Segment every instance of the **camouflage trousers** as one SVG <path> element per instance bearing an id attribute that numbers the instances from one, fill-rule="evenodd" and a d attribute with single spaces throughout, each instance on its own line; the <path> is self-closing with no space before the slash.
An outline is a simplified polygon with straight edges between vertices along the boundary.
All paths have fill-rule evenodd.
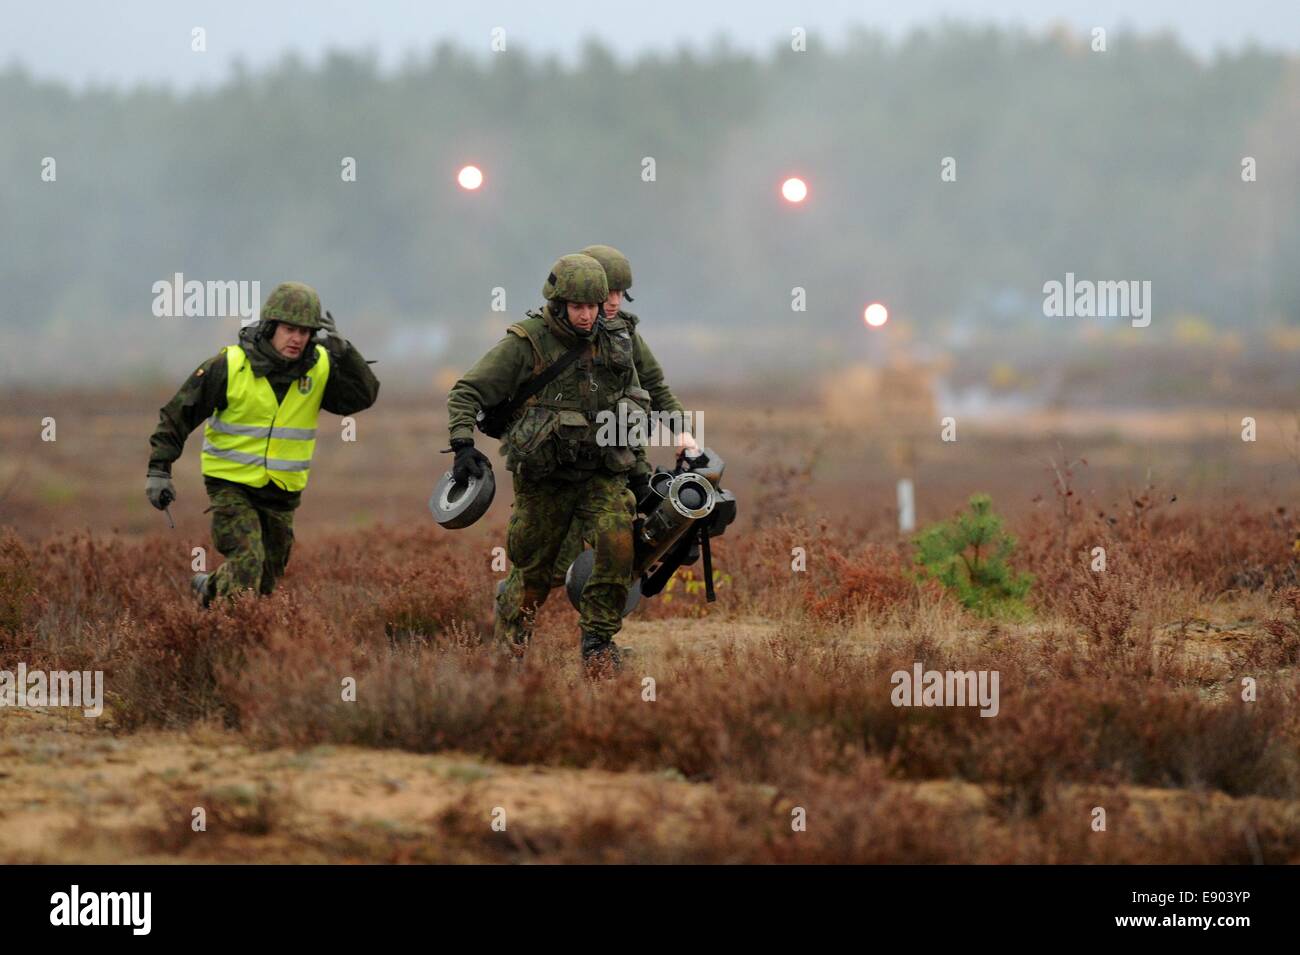
<path id="1" fill-rule="evenodd" d="M 565 585 L 568 568 L 579 555 L 591 543 L 590 536 L 580 522 L 574 521 L 564 539 L 558 552 L 552 573 L 551 588 L 558 588 Z"/>
<path id="2" fill-rule="evenodd" d="M 264 595 L 271 593 L 285 570 L 293 543 L 293 510 L 282 510 L 253 501 L 247 493 L 236 487 L 224 487 L 209 491 L 212 515 L 212 541 L 226 559 L 208 581 L 208 595 L 222 597 L 244 590 L 254 590 Z"/>
<path id="3" fill-rule="evenodd" d="M 622 475 L 598 471 L 585 481 L 526 481 L 514 476 L 515 499 L 507 529 L 507 554 L 512 566 L 497 598 L 495 634 L 498 639 L 515 644 L 526 643 L 531 635 L 534 615 L 550 594 L 558 554 L 575 533 L 579 545 L 586 534 L 595 548 L 595 566 L 580 598 L 580 626 L 584 632 L 608 641 L 622 628 L 622 613 L 630 587 L 633 562 L 632 526 L 635 515 L 635 498 Z"/>
<path id="4" fill-rule="evenodd" d="M 594 545 L 593 535 L 579 521 L 573 521 L 557 555 L 553 570 L 551 588 L 564 587 L 568 568 L 584 549 Z M 643 476 L 648 479 L 652 470 L 644 457 L 644 449 L 638 449 L 638 462 L 625 477 L 630 485 L 634 476 Z"/>

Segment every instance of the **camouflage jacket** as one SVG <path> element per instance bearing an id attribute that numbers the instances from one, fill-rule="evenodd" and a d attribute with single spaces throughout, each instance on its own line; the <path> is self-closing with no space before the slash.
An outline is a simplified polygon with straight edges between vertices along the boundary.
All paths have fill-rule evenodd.
<path id="1" fill-rule="evenodd" d="M 517 412 L 501 441 L 508 469 L 526 479 L 584 480 L 596 469 L 625 474 L 637 464 L 644 451 L 619 440 L 625 436 L 606 432 L 612 441 L 601 440 L 600 412 L 618 413 L 618 408 L 649 410 L 650 394 L 640 385 L 634 359 L 634 328 L 620 316 L 599 320 L 587 351 Z M 542 311 L 533 311 L 458 380 L 447 397 L 450 439 L 474 438 L 476 413 L 506 401 L 535 374 L 549 366 L 580 340 L 559 320 Z"/>
<path id="2" fill-rule="evenodd" d="M 215 412 L 226 408 L 227 366 L 223 350 L 205 361 L 187 378 L 176 394 L 159 412 L 159 422 L 151 438 L 149 469 L 170 473 L 172 463 L 180 457 L 188 435 Z M 322 410 L 341 415 L 352 414 L 369 408 L 377 399 L 379 382 L 358 350 L 344 339 L 330 336 L 323 343 L 330 355 L 331 367 L 322 402 Z M 272 353 L 268 342 L 254 340 L 251 327 L 241 331 L 240 340 L 255 376 L 268 378 L 278 400 L 282 400 L 290 385 L 309 371 L 318 359 L 314 347 L 306 349 L 302 358 L 288 363 Z M 300 495 L 269 485 L 261 489 L 250 489 L 277 503 L 296 502 Z M 205 478 L 208 487 L 231 484 L 218 479 Z"/>
<path id="3" fill-rule="evenodd" d="M 634 360 L 641 386 L 650 394 L 650 410 L 684 414 L 684 408 L 666 383 L 663 370 L 650 348 L 637 329 L 640 319 L 634 314 L 620 310 L 617 314 L 633 328 Z M 637 449 L 637 461 L 630 474 L 635 478 L 648 477 L 654 470 L 646 457 L 644 449 Z M 666 424 L 675 432 L 682 430 L 683 419 L 668 418 Z"/>
<path id="4" fill-rule="evenodd" d="M 637 329 L 640 319 L 636 315 L 621 310 L 616 314 L 630 325 L 633 331 L 634 351 L 634 360 L 640 384 L 650 394 L 652 411 L 659 411 L 683 413 L 685 409 L 666 383 L 663 369 Z"/>

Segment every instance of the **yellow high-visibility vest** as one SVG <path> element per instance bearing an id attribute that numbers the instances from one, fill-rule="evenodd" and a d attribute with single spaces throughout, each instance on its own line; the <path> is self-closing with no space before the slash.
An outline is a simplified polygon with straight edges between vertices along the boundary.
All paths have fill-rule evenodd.
<path id="1" fill-rule="evenodd" d="M 226 408 L 212 415 L 206 426 L 201 459 L 202 474 L 260 488 L 271 482 L 288 491 L 301 491 L 307 484 L 314 447 L 318 416 L 330 370 L 329 354 L 323 346 L 315 345 L 318 360 L 309 373 L 290 385 L 283 402 L 277 402 L 273 388 L 265 377 L 255 377 L 242 347 L 235 345 L 224 348 L 227 364 Z"/>

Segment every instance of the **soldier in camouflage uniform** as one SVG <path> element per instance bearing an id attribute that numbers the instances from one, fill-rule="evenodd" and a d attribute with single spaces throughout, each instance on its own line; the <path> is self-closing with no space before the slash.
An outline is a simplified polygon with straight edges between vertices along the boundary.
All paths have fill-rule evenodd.
<path id="1" fill-rule="evenodd" d="M 634 362 L 641 387 L 650 394 L 650 411 L 684 413 L 685 409 L 666 383 L 663 370 L 638 329 L 639 317 L 622 309 L 623 300 L 632 301 L 629 291 L 632 284 L 632 273 L 629 260 L 618 250 L 610 246 L 597 244 L 583 248 L 582 253 L 593 257 L 602 265 L 607 277 L 608 295 L 602 309 L 604 316 L 619 318 L 630 326 L 634 344 Z M 575 523 L 560 549 L 553 572 L 552 587 L 563 586 L 568 568 L 592 538 L 586 529 Z M 628 471 L 628 482 L 639 502 L 645 499 L 652 470 L 643 449 L 637 448 L 637 463 Z M 678 436 L 679 454 L 695 446 L 694 438 L 684 429 Z M 674 428 L 685 418 L 675 417 L 666 419 Z"/>
<path id="2" fill-rule="evenodd" d="M 636 501 L 626 479 L 637 458 L 632 447 L 597 444 L 598 415 L 626 405 L 625 414 L 648 410 L 649 395 L 640 385 L 635 368 L 633 330 L 624 319 L 599 315 L 609 290 L 601 263 L 585 254 L 570 254 L 556 261 L 543 287 L 544 309 L 531 312 L 454 385 L 447 400 L 456 481 L 480 475 L 491 463 L 473 444 L 476 413 L 506 401 L 534 376 L 577 346 L 581 356 L 521 408 L 501 438 L 508 470 L 512 472 L 515 500 L 507 531 L 507 554 L 513 566 L 497 597 L 496 636 L 520 656 L 531 636 L 535 612 L 547 600 L 557 553 L 574 525 L 591 528 L 596 562 L 580 599 L 581 657 L 595 674 L 620 664 L 619 650 L 612 639 L 622 626 L 621 613 L 630 587 L 633 556 L 632 530 Z"/>
<path id="3" fill-rule="evenodd" d="M 227 559 L 215 573 L 196 573 L 192 586 L 203 603 L 246 589 L 269 595 L 286 568 L 293 540 L 293 515 L 307 481 L 319 409 L 348 416 L 373 405 L 380 385 L 362 355 L 339 335 L 331 315 L 321 313 L 319 297 L 312 287 L 291 281 L 276 287 L 263 306 L 258 324 L 241 329 L 239 341 L 201 364 L 159 414 L 159 423 L 152 437 L 146 494 L 152 506 L 162 510 L 177 498 L 171 479 L 171 464 L 181 456 L 188 434 L 207 420 L 201 468 L 211 504 L 213 544 Z M 311 340 L 316 329 L 328 333 L 323 345 Z"/>

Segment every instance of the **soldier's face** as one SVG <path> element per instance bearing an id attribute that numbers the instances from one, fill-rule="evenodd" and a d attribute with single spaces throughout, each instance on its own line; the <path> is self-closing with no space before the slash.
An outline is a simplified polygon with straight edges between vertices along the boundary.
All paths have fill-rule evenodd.
<path id="1" fill-rule="evenodd" d="M 604 315 L 613 318 L 621 308 L 622 296 L 622 290 L 610 290 L 604 305 Z"/>
<path id="2" fill-rule="evenodd" d="M 589 331 L 595 323 L 599 306 L 595 304 L 576 303 L 570 302 L 567 307 L 569 321 L 574 327 L 583 332 Z"/>
<path id="3" fill-rule="evenodd" d="M 279 322 L 276 328 L 271 341 L 272 346 L 279 354 L 287 359 L 296 359 L 301 355 L 312 333 L 311 329 Z"/>

